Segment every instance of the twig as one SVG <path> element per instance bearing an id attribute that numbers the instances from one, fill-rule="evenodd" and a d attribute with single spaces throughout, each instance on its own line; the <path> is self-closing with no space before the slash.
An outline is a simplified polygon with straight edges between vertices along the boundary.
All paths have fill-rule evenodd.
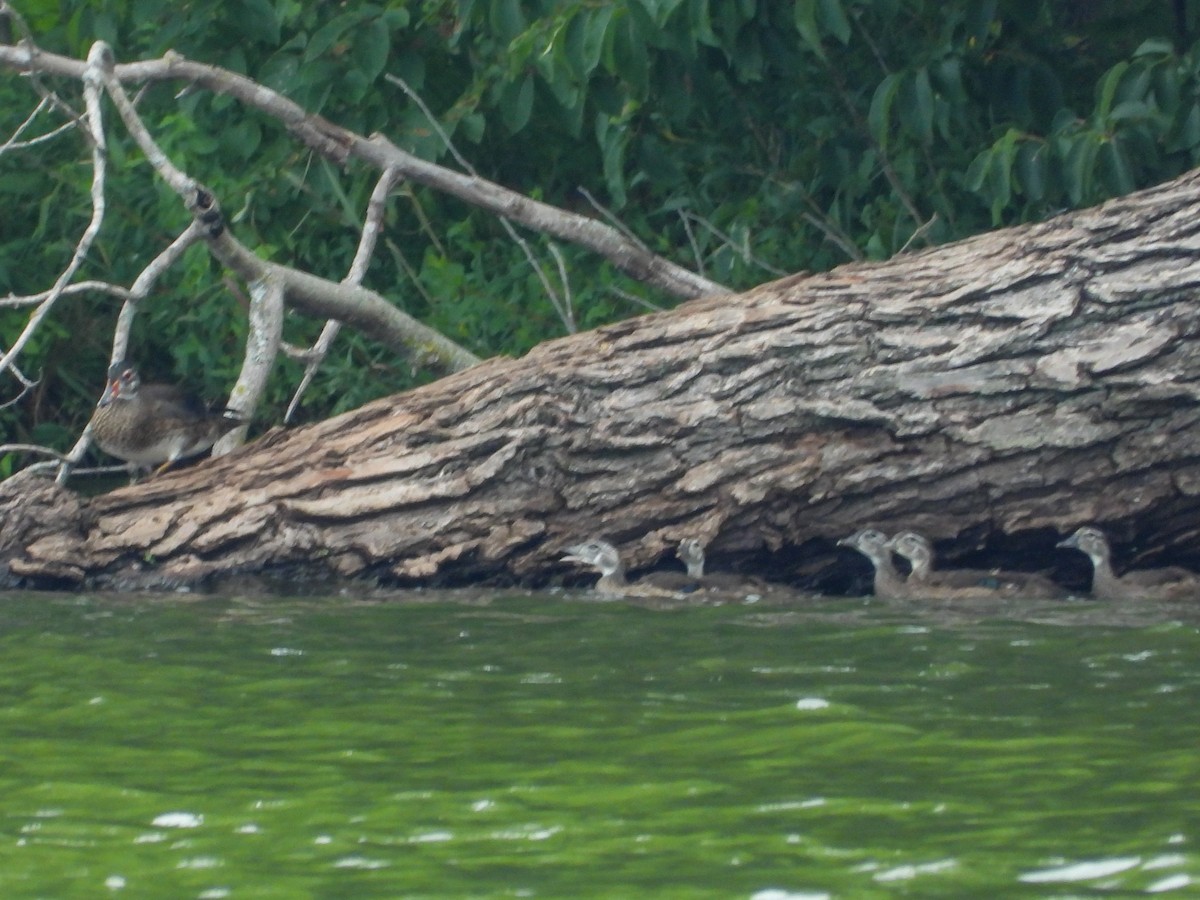
<path id="1" fill-rule="evenodd" d="M 568 333 L 574 333 L 574 314 L 569 305 L 569 300 L 565 301 L 552 286 L 544 270 L 526 240 L 518 234 L 508 218 L 502 216 L 499 220 L 508 235 L 522 250 Z M 444 129 L 420 96 L 402 78 L 386 73 L 385 79 L 400 88 L 420 109 L 455 160 L 474 178 L 479 179 L 478 173 L 453 144 Z M 563 286 L 569 295 L 569 290 L 564 282 Z"/>
<path id="2" fill-rule="evenodd" d="M 92 138 L 93 176 L 91 190 L 92 216 L 77 245 L 68 266 L 57 278 L 47 297 L 35 309 L 22 332 L 0 359 L 0 373 L 4 372 L 24 348 L 82 264 L 99 232 L 105 214 L 105 180 L 107 169 L 107 156 L 100 99 L 105 46 L 101 43 L 93 46 L 84 75 L 84 93 L 87 111 L 87 133 Z"/>
<path id="3" fill-rule="evenodd" d="M 552 241 L 547 241 L 547 248 L 555 260 L 560 280 L 564 293 L 564 302 L 559 313 L 565 315 L 564 323 L 569 334 L 574 334 L 577 330 L 577 326 L 573 308 L 569 278 L 564 258 L 560 250 Z"/>
<path id="4" fill-rule="evenodd" d="M 388 198 L 401 176 L 394 167 L 388 167 L 378 179 L 369 200 L 357 250 L 343 284 L 360 285 L 364 279 L 382 230 Z M 290 422 L 303 396 L 341 329 L 341 322 L 334 318 L 326 321 L 321 333 L 314 345 L 302 354 L 305 361 L 305 370 L 284 416 L 284 423 Z"/>
<path id="5" fill-rule="evenodd" d="M 583 186 L 578 186 L 577 190 L 589 203 L 602 216 L 615 228 L 619 231 L 631 242 L 647 253 L 651 252 L 644 242 L 622 221 L 606 207 L 599 203 L 593 195 Z"/>
<path id="6" fill-rule="evenodd" d="M 138 303 L 148 295 L 153 286 L 165 271 L 175 264 L 188 248 L 203 238 L 202 229 L 194 221 L 164 250 L 149 263 L 136 278 L 131 289 L 123 291 L 125 301 L 119 314 L 114 332 L 111 359 L 114 363 L 126 357 L 129 333 L 138 310 Z M 61 485 L 72 474 L 73 468 L 83 457 L 91 443 L 91 423 L 89 422 L 65 458 L 65 464 L 59 471 L 56 479 Z"/>
<path id="7" fill-rule="evenodd" d="M 682 215 L 698 223 L 723 241 L 737 252 L 745 262 L 755 265 L 775 275 L 783 276 L 789 273 L 771 265 L 757 258 L 750 250 L 748 246 L 739 246 L 735 240 L 706 219 L 688 211 L 681 211 Z"/>
<path id="8" fill-rule="evenodd" d="M 166 249 L 161 252 L 139 273 L 119 314 L 114 336 L 111 359 L 114 363 L 127 357 L 128 336 L 140 302 L 145 299 L 159 278 L 182 257 L 186 250 L 203 239 L 203 230 L 193 221 Z"/>
<path id="9" fill-rule="evenodd" d="M 830 76 L 830 81 L 843 105 L 859 130 L 865 135 L 877 152 L 881 170 L 903 206 L 918 227 L 923 223 L 924 218 L 896 173 L 888 156 L 871 131 L 869 126 L 850 97 L 840 72 L 826 59 L 825 67 Z"/>
<path id="10" fill-rule="evenodd" d="M 104 293 L 123 299 L 129 299 L 130 291 L 122 286 L 106 282 L 96 281 L 84 281 L 64 286 L 59 293 L 62 297 L 92 291 Z M 11 295 L 0 299 L 0 308 L 13 308 L 38 304 L 48 298 L 54 291 L 50 289 L 36 294 L 21 296 Z"/>
<path id="11" fill-rule="evenodd" d="M 0 454 L 13 453 L 34 453 L 49 456 L 60 461 L 66 462 L 66 456 L 59 452 L 51 448 L 38 445 L 21 443 L 13 443 L 11 444 L 0 444 Z"/>
<path id="12" fill-rule="evenodd" d="M 678 214 L 685 230 L 685 233 L 691 246 L 698 271 L 702 274 L 705 272 L 702 253 L 691 225 L 690 219 L 683 210 L 679 210 Z"/>
<path id="13" fill-rule="evenodd" d="M 22 386 L 21 390 L 16 396 L 0 405 L 0 409 L 8 408 L 17 404 L 35 387 L 40 383 L 40 378 L 36 380 L 29 379 L 13 364 L 8 368 L 11 373 Z"/>
<path id="14" fill-rule="evenodd" d="M 661 312 L 663 307 L 655 304 L 630 292 L 616 286 L 610 285 L 608 289 L 611 292 L 632 304 L 653 312 Z"/>
<path id="15" fill-rule="evenodd" d="M 800 214 L 804 220 L 824 233 L 827 239 L 836 245 L 850 258 L 857 261 L 864 259 L 864 253 L 826 217 L 809 212 L 805 212 Z"/>
<path id="16" fill-rule="evenodd" d="M 418 292 L 430 307 L 436 306 L 436 300 L 421 281 L 417 272 L 407 259 L 402 250 L 390 237 L 385 243 L 395 262 L 408 276 Z"/>
<path id="17" fill-rule="evenodd" d="M 911 244 L 918 239 L 922 239 L 939 220 L 939 214 L 935 211 L 929 220 L 915 230 L 898 252 L 901 254 L 907 252 Z"/>
<path id="18" fill-rule="evenodd" d="M 170 50 L 163 58 L 119 65 L 113 73 L 121 82 L 181 81 L 226 95 L 277 120 L 312 149 L 342 166 L 352 157 L 382 170 L 394 165 L 407 178 L 527 227 L 586 247 L 608 259 L 617 268 L 636 279 L 681 298 L 727 292 L 727 288 L 630 243 L 619 231 L 598 220 L 567 212 L 480 178 L 466 175 L 426 161 L 404 151 L 381 135 L 365 138 L 311 114 L 290 99 L 242 75 L 218 67 L 190 61 Z M 78 60 L 46 52 L 32 53 L 26 48 L 0 45 L 0 66 L 27 72 L 35 71 L 79 78 L 84 67 Z"/>
<path id="19" fill-rule="evenodd" d="M 123 121 L 157 172 L 180 196 L 206 229 L 209 251 L 222 263 L 248 283 L 272 277 L 281 278 L 286 300 L 307 313 L 325 318 L 339 318 L 373 334 L 379 339 L 405 348 L 414 358 L 454 371 L 476 364 L 479 358 L 438 332 L 403 313 L 375 292 L 356 286 L 337 284 L 298 269 L 263 260 L 234 238 L 224 224 L 216 197 L 207 189 L 176 168 L 156 144 L 130 103 L 119 81 L 111 69 L 105 72 L 105 84 Z"/>
<path id="20" fill-rule="evenodd" d="M 0 145 L 0 154 L 19 146 L 18 139 L 25 130 L 30 127 L 34 119 L 49 105 L 49 100 L 44 97 L 26 119 L 14 131 L 12 135 L 4 144 Z"/>

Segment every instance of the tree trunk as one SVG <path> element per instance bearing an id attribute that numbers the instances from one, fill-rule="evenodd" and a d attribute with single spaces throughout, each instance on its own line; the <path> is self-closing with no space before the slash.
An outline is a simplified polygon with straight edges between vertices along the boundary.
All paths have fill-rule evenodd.
<path id="1" fill-rule="evenodd" d="M 1109 528 L 1118 545 L 1135 537 L 1145 553 L 1196 550 L 1200 483 L 1200 357 L 1192 342 L 1200 326 L 1200 174 L 1191 173 L 1175 182 L 1035 226 L 1005 230 L 914 255 L 782 279 L 737 296 L 718 296 L 542 345 L 520 360 L 494 359 L 425 387 L 309 427 L 272 431 L 234 455 L 86 500 L 18 478 L 0 490 L 0 565 L 30 583 L 181 584 L 232 571 L 362 575 L 435 583 L 509 579 L 541 584 L 568 571 L 557 562 L 564 546 L 598 534 L 619 544 L 633 568 L 655 564 L 684 535 L 698 536 L 724 563 L 766 562 L 791 580 L 834 585 L 847 564 L 832 542 L 861 526 L 924 530 L 950 552 L 1052 550 L 1054 535 L 1088 521 Z"/>

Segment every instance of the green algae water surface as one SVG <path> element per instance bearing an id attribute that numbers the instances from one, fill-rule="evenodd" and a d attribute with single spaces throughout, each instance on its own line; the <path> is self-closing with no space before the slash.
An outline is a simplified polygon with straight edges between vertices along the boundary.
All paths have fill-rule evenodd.
<path id="1" fill-rule="evenodd" d="M 463 897 L 703 897 L 786 898 L 1198 896 L 1200 887 L 1200 610 L 1187 607 L 1118 609 L 1087 602 L 987 610 L 835 600 L 786 609 L 737 606 L 663 611 L 554 596 L 382 603 L 7 595 L 0 598 L 0 897 L 328 898 Z"/>

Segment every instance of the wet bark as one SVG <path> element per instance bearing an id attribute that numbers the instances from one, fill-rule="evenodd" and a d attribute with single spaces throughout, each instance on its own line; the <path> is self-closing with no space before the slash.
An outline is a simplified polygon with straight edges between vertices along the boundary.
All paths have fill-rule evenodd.
<path id="1" fill-rule="evenodd" d="M 685 534 L 706 540 L 716 562 L 768 561 L 781 576 L 833 585 L 844 562 L 832 542 L 860 527 L 915 528 L 939 539 L 942 552 L 989 548 L 1017 555 L 1052 547 L 1054 534 L 1091 521 L 1109 529 L 1127 559 L 1133 539 L 1143 554 L 1194 552 L 1200 527 L 1200 357 L 1194 343 L 1200 327 L 1200 174 L 1035 226 L 1006 230 L 910 256 L 782 279 L 741 295 L 704 297 L 676 309 L 546 343 L 519 360 L 497 359 L 311 427 L 272 431 L 234 455 L 87 500 L 48 489 L 0 492 L 0 566 L 34 583 L 178 584 L 229 572 L 289 571 L 427 582 L 511 579 L 541 584 L 568 571 L 557 563 L 563 546 L 597 534 L 619 543 L 633 568 L 655 564 Z"/>

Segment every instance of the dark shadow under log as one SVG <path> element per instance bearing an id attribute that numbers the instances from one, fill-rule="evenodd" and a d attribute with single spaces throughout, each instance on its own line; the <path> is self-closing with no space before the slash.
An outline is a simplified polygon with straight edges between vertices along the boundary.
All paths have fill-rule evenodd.
<path id="1" fill-rule="evenodd" d="M 1110 528 L 1121 556 L 1200 558 L 1200 358 L 1194 341 L 1200 328 L 1200 174 L 1088 210 L 883 262 L 785 278 L 740 295 L 703 298 L 672 310 L 547 343 L 518 360 L 498 359 L 310 427 L 270 432 L 237 454 L 87 500 L 46 487 L 28 494 L 12 483 L 0 494 L 0 566 L 29 583 L 181 584 L 227 573 L 279 569 L 424 582 L 505 579 L 539 583 L 560 575 L 562 546 L 596 534 L 619 543 L 634 567 L 654 564 L 685 534 L 703 539 L 715 560 L 769 559 L 792 580 L 837 585 L 821 566 L 838 561 L 832 541 L 864 525 L 921 530 L 938 539 L 943 555 L 1000 547 L 1012 556 L 1086 521 Z"/>

